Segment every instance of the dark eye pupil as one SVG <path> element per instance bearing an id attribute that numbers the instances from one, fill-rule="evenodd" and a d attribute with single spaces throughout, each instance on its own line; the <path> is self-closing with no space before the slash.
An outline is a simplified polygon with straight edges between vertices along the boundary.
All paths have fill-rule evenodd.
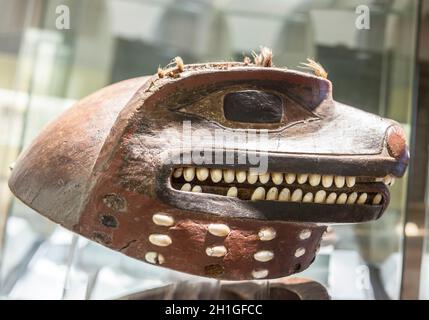
<path id="1" fill-rule="evenodd" d="M 283 115 L 283 102 L 281 98 L 275 94 L 254 90 L 248 90 L 229 93 L 224 97 L 224 115 L 226 119 L 237 122 L 256 123 L 277 123 L 281 122 Z"/>

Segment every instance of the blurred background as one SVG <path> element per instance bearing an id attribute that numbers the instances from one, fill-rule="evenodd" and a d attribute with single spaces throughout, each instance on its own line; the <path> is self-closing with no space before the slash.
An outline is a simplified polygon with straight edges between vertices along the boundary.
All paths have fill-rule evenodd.
<path id="1" fill-rule="evenodd" d="M 370 1 L 308 0 L 156 0 L 0 0 L 0 299 L 101 299 L 114 298 L 137 291 L 177 282 L 182 279 L 197 281 L 201 279 L 138 262 L 64 230 L 36 213 L 13 197 L 7 186 L 10 167 L 22 149 L 39 133 L 43 126 L 81 98 L 111 83 L 142 75 L 149 75 L 178 55 L 187 63 L 226 60 L 241 60 L 262 45 L 273 48 L 275 65 L 294 69 L 308 57 L 314 58 L 326 68 L 334 85 L 334 99 L 398 121 L 407 131 L 412 154 L 412 163 L 407 175 L 391 188 L 392 198 L 389 209 L 380 221 L 357 225 L 342 225 L 331 228 L 313 265 L 299 276 L 310 277 L 326 286 L 333 299 L 387 299 L 414 298 L 429 299 L 429 241 L 427 231 L 427 197 L 429 97 L 429 0 L 374 0 Z M 370 19 L 369 30 L 356 27 L 356 8 L 363 5 L 369 7 Z"/>

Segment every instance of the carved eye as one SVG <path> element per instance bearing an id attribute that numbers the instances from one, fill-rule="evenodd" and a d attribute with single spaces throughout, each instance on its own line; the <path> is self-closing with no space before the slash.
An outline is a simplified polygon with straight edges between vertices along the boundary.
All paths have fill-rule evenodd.
<path id="1" fill-rule="evenodd" d="M 245 91 L 233 92 L 225 95 L 223 105 L 224 115 L 227 120 L 238 122 L 251 123 L 280 123 L 283 117 L 283 102 L 281 98 L 275 94 L 253 90 L 249 90 Z"/>
<path id="2" fill-rule="evenodd" d="M 235 129 L 261 129 L 274 130 L 281 129 L 298 122 L 313 119 L 319 119 L 316 115 L 286 95 L 275 90 L 250 88 L 243 88 L 243 86 L 232 86 L 215 92 L 211 92 L 202 97 L 197 97 L 194 101 L 190 101 L 184 106 L 182 105 L 178 111 L 183 114 L 188 114 L 201 119 L 216 123 L 224 127 Z"/>

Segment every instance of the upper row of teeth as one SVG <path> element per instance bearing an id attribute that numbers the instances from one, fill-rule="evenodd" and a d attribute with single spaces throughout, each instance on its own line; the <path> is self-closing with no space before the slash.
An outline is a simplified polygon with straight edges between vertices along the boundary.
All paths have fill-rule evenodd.
<path id="1" fill-rule="evenodd" d="M 368 193 L 361 193 L 353 192 L 349 194 L 343 193 L 338 194 L 335 192 L 328 193 L 324 190 L 320 190 L 315 193 L 310 192 L 304 193 L 302 189 L 297 189 L 292 192 L 288 188 L 284 188 L 279 192 L 279 188 L 273 187 L 267 191 L 262 187 L 257 187 L 252 193 L 250 200 L 254 201 L 263 200 L 285 201 L 298 202 L 311 203 L 311 202 L 323 204 L 323 203 L 330 204 L 363 204 L 368 203 Z M 201 193 L 203 190 L 201 186 L 197 185 L 192 187 L 190 183 L 186 183 L 181 187 L 181 191 Z M 238 197 L 238 189 L 235 187 L 230 187 L 227 192 L 226 196 L 233 197 Z M 378 193 L 373 197 L 371 203 L 377 205 L 381 203 L 382 199 L 382 194 Z"/>
<path id="2" fill-rule="evenodd" d="M 315 187 L 321 185 L 326 188 L 330 188 L 334 183 L 336 187 L 341 188 L 347 185 L 347 187 L 353 187 L 356 183 L 356 177 L 352 176 L 341 176 L 299 173 L 301 174 L 290 173 L 268 172 L 259 174 L 256 172 L 242 170 L 226 169 L 218 169 L 198 168 L 189 167 L 185 168 L 176 168 L 172 175 L 176 178 L 180 178 L 183 174 L 184 181 L 191 182 L 196 178 L 200 181 L 206 181 L 210 175 L 212 182 L 217 183 L 222 180 L 226 183 L 232 183 L 235 181 L 239 183 L 245 183 L 254 184 L 258 181 L 263 184 L 267 184 L 270 180 L 276 185 L 280 185 L 285 182 L 288 184 L 292 184 L 296 182 L 299 184 L 304 184 L 308 182 L 310 185 Z M 394 177 L 388 175 L 382 178 L 376 178 L 376 181 L 383 182 L 387 185 L 393 185 L 394 181 Z"/>

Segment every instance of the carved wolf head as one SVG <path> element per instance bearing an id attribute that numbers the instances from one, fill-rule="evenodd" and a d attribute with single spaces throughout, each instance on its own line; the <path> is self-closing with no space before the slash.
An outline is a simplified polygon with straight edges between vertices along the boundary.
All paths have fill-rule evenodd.
<path id="1" fill-rule="evenodd" d="M 258 278 L 275 278 L 302 271 L 313 261 L 323 233 L 328 224 L 362 222 L 379 218 L 389 203 L 388 185 L 406 170 L 409 156 L 403 131 L 397 123 L 334 101 L 331 82 L 323 78 L 291 70 L 238 63 L 212 63 L 181 66 L 179 72 L 132 79 L 109 86 L 80 101 L 47 127 L 20 157 L 9 180 L 10 188 L 18 198 L 41 214 L 75 232 L 135 258 L 191 274 L 235 280 Z M 265 170 L 256 173 L 252 169 L 263 165 Z"/>

